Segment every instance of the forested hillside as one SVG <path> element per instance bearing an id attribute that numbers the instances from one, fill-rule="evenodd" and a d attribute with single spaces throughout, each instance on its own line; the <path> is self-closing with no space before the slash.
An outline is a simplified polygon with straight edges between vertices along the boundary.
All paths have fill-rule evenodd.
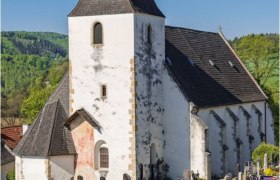
<path id="1" fill-rule="evenodd" d="M 258 35 L 252 34 L 239 38 L 235 38 L 231 43 L 233 47 L 243 62 L 260 85 L 265 92 L 269 99 L 268 101 L 271 108 L 273 112 L 275 123 L 274 125 L 275 129 L 276 142 L 278 143 L 279 137 L 279 34 L 260 34 Z"/>
<path id="2" fill-rule="evenodd" d="M 2 55 L 1 60 L 1 112 L 2 117 L 24 117 L 29 124 L 34 116 L 36 116 L 38 109 L 42 107 L 47 98 L 57 85 L 63 75 L 67 71 L 68 65 L 67 59 L 68 49 L 68 36 L 55 33 L 23 32 L 1 32 L 1 51 Z"/>

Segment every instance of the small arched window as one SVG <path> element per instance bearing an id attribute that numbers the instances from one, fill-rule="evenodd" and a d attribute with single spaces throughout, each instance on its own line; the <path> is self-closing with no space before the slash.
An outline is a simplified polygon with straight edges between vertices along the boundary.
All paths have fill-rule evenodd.
<path id="1" fill-rule="evenodd" d="M 77 178 L 77 180 L 83 180 L 83 176 L 80 176 L 80 174 Z"/>
<path id="2" fill-rule="evenodd" d="M 100 168 L 109 168 L 109 157 L 108 148 L 104 147 L 101 147 L 100 150 Z"/>
<path id="3" fill-rule="evenodd" d="M 93 44 L 103 44 L 103 29 L 101 23 L 97 23 L 94 25 L 93 32 Z"/>
<path id="4" fill-rule="evenodd" d="M 151 25 L 148 26 L 147 35 L 147 41 L 150 46 L 152 43 L 152 29 Z"/>

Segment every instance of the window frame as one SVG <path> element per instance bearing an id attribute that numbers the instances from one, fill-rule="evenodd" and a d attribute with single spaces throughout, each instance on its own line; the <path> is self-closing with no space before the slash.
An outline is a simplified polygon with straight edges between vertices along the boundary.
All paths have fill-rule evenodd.
<path id="1" fill-rule="evenodd" d="M 92 35 L 91 34 L 92 38 L 92 45 L 97 47 L 99 46 L 103 46 L 104 44 L 104 31 L 103 24 L 99 21 L 97 21 L 93 24 L 91 33 Z M 97 43 L 95 42 L 96 40 L 95 31 L 97 30 L 95 29 L 98 24 L 102 25 L 101 26 L 101 43 Z"/>
<path id="2" fill-rule="evenodd" d="M 153 33 L 151 24 L 149 24 L 147 28 L 147 38 L 146 36 L 147 40 L 147 44 L 151 46 L 152 46 L 153 43 L 152 36 Z"/>
<path id="3" fill-rule="evenodd" d="M 99 165 L 100 169 L 104 169 L 105 167 L 105 169 L 109 168 L 109 149 L 106 147 L 101 146 L 99 149 Z M 104 154 L 102 154 L 102 149 L 105 150 L 105 154 L 103 151 Z M 104 159 L 105 157 L 105 161 L 104 163 Z M 102 164 L 105 163 L 105 165 Z M 103 163 L 102 161 L 103 159 Z"/>
<path id="4" fill-rule="evenodd" d="M 100 87 L 100 96 L 102 100 L 103 100 L 107 99 L 108 95 L 108 88 L 106 84 L 101 84 Z"/>

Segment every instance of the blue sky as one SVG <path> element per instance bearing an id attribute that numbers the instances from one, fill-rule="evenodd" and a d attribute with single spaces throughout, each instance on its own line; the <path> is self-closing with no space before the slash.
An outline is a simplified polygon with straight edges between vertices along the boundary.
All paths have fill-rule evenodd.
<path id="1" fill-rule="evenodd" d="M 216 32 L 219 25 L 223 26 L 223 31 L 227 38 L 230 39 L 252 33 L 279 33 L 279 0 L 156 0 L 157 4 L 166 16 L 166 25 L 178 26 L 201 30 Z M 27 31 L 45 31 L 57 32 L 67 34 L 67 15 L 75 6 L 78 0 L 1 0 L 2 4 L 1 12 L 2 28 L 3 31 L 10 31 L 8 30 L 18 31 L 22 30 Z"/>

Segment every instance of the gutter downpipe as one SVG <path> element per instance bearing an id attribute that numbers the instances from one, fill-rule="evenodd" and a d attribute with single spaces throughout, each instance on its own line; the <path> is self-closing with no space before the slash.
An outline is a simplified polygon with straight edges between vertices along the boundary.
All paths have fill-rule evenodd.
<path id="1" fill-rule="evenodd" d="M 265 126 L 265 133 L 264 131 L 265 135 L 265 144 L 267 141 L 267 101 L 265 101 L 264 106 L 265 110 L 264 108 L 264 114 L 265 118 L 264 116 Z"/>

